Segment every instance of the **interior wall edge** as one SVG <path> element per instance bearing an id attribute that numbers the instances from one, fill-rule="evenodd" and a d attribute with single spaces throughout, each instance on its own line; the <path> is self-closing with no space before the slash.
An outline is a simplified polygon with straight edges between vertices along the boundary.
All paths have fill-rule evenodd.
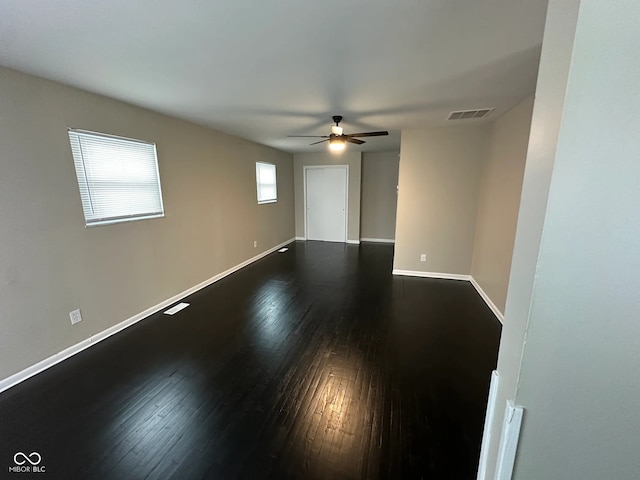
<path id="1" fill-rule="evenodd" d="M 18 372 L 0 380 L 0 393 L 1 393 L 22 382 L 75 355 L 109 337 L 177 302 L 194 293 L 218 281 L 259 260 L 296 240 L 295 238 L 291 238 L 247 260 L 220 273 L 137 314 L 65 349 Z"/>

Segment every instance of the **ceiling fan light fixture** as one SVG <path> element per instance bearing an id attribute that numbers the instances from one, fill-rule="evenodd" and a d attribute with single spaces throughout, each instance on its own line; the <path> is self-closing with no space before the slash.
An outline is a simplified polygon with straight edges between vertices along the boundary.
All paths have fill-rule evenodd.
<path id="1" fill-rule="evenodd" d="M 345 140 L 340 138 L 331 138 L 329 142 L 329 150 L 333 152 L 341 152 L 345 150 L 346 144 Z"/>
<path id="2" fill-rule="evenodd" d="M 347 143 L 359 145 L 366 143 L 365 141 L 360 139 L 359 137 L 366 137 L 385 136 L 389 134 L 388 131 L 380 131 L 364 132 L 345 134 L 343 132 L 343 128 L 339 126 L 342 116 L 336 115 L 332 117 L 335 124 L 331 126 L 331 135 L 286 135 L 289 137 L 296 137 L 319 138 L 323 139 L 314 142 L 310 144 L 311 146 L 327 142 L 331 152 L 340 152 L 344 151 Z"/>

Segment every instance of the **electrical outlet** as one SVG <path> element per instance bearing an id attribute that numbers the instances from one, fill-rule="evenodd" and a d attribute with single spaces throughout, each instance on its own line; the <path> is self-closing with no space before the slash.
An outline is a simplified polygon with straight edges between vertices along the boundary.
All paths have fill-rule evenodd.
<path id="1" fill-rule="evenodd" d="M 80 309 L 75 309 L 77 310 L 72 311 L 69 313 L 71 324 L 74 325 L 82 321 L 82 317 L 81 314 Z"/>
<path id="2" fill-rule="evenodd" d="M 426 262 L 426 253 L 425 255 L 424 253 L 420 255 L 420 261 L 422 262 Z"/>
<path id="3" fill-rule="evenodd" d="M 257 248 L 258 243 L 257 240 L 254 240 L 253 244 L 254 248 Z"/>

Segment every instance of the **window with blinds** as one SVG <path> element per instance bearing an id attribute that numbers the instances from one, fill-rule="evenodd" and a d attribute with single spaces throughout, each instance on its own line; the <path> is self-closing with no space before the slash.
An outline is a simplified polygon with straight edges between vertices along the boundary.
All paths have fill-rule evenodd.
<path id="1" fill-rule="evenodd" d="M 276 167 L 274 164 L 273 164 L 258 162 L 256 164 L 256 172 L 257 194 L 258 204 L 272 203 L 277 201 Z"/>
<path id="2" fill-rule="evenodd" d="M 164 216 L 161 189 L 155 144 L 142 141 L 74 129 L 68 130 L 85 218 L 87 226 L 99 225 Z"/>

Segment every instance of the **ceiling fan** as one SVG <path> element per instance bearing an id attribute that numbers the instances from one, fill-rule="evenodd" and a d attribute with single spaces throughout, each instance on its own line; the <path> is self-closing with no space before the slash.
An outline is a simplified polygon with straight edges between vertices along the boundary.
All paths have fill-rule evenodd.
<path id="1" fill-rule="evenodd" d="M 336 124 L 331 126 L 331 135 L 288 135 L 288 137 L 321 138 L 324 139 L 310 144 L 313 145 L 329 141 L 329 149 L 333 151 L 343 151 L 347 142 L 359 145 L 363 144 L 366 142 L 355 137 L 364 137 L 383 136 L 388 135 L 388 131 L 384 131 L 366 132 L 350 134 L 343 134 L 343 128 L 338 125 L 342 120 L 343 117 L 339 115 L 334 115 L 332 118 L 335 123 Z"/>

